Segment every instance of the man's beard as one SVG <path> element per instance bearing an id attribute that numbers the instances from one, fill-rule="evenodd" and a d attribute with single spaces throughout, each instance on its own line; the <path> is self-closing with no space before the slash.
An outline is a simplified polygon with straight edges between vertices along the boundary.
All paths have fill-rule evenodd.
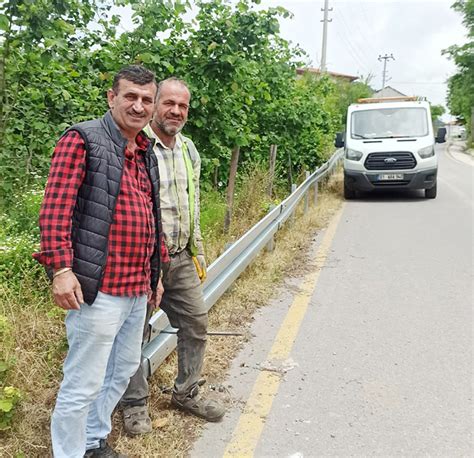
<path id="1" fill-rule="evenodd" d="M 171 125 L 167 125 L 166 120 L 161 122 L 157 122 L 158 127 L 167 135 L 170 136 L 174 136 L 181 131 L 184 126 L 185 123 L 183 122 L 178 125 L 173 124 Z"/>

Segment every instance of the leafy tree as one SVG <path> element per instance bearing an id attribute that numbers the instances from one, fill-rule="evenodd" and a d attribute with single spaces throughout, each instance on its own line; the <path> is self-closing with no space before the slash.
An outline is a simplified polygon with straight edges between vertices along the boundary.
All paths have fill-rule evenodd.
<path id="1" fill-rule="evenodd" d="M 347 107 L 361 98 L 368 98 L 372 96 L 374 92 L 369 85 L 370 77 L 349 83 L 343 80 L 336 80 L 336 90 L 333 92 L 331 110 L 339 117 L 338 121 L 339 125 L 338 130 L 344 129 L 346 121 Z"/>
<path id="2" fill-rule="evenodd" d="M 463 22 L 468 30 L 468 41 L 465 45 L 459 46 L 452 46 L 443 52 L 451 57 L 457 65 L 459 71 L 448 80 L 448 105 L 451 113 L 467 124 L 469 129 L 471 125 L 472 108 L 474 107 L 474 0 L 459 0 L 454 3 L 452 7 L 457 11 L 464 15 Z"/>
<path id="3" fill-rule="evenodd" d="M 434 121 L 441 117 L 445 112 L 445 108 L 441 105 L 431 105 L 431 115 L 432 121 Z"/>
<path id="4" fill-rule="evenodd" d="M 1 3 L 0 12 L 0 150 L 1 177 L 0 192 L 2 197 L 8 197 L 16 186 L 28 186 L 46 175 L 51 150 L 60 132 L 74 121 L 87 118 L 103 111 L 101 83 L 89 58 L 92 45 L 99 46 L 113 34 L 113 21 L 108 23 L 105 31 L 100 29 L 110 5 L 103 1 L 99 7 L 93 0 L 9 0 Z M 89 27 L 93 20 L 99 24 L 97 29 Z"/>
<path id="5" fill-rule="evenodd" d="M 110 87 L 112 75 L 124 65 L 132 63 L 143 64 L 155 71 L 159 80 L 174 75 L 187 80 L 193 95 L 187 132 L 193 137 L 202 155 L 204 180 L 210 182 L 212 177 L 226 182 L 231 150 L 238 147 L 244 162 L 266 161 L 270 144 L 279 144 L 279 164 L 287 164 L 289 157 L 295 170 L 317 167 L 331 147 L 334 131 L 341 125 L 346 106 L 356 98 L 367 94 L 368 86 L 362 83 L 352 85 L 333 82 L 327 78 L 297 79 L 295 70 L 305 53 L 293 47 L 279 35 L 279 19 L 291 14 L 282 8 L 255 9 L 258 0 L 227 0 L 197 1 L 173 0 L 7 0 L 0 5 L 0 155 L 1 172 L 0 194 L 12 197 L 12 189 L 20 187 L 43 186 L 55 141 L 63 130 L 73 123 L 102 115 L 106 109 L 105 90 Z M 134 30 L 116 34 L 119 18 L 109 14 L 112 4 L 132 7 Z"/>

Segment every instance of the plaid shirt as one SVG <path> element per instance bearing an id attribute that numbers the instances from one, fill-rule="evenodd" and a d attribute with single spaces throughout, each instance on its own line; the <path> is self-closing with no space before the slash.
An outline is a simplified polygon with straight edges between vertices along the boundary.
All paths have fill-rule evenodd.
<path id="1" fill-rule="evenodd" d="M 174 254 L 184 250 L 187 246 L 191 235 L 190 230 L 190 212 L 188 188 L 188 179 L 185 161 L 183 156 L 184 152 L 183 143 L 185 141 L 183 135 L 177 135 L 175 144 L 172 149 L 166 146 L 151 128 L 145 130 L 150 137 L 155 139 L 154 151 L 158 160 L 160 176 L 160 203 L 164 237 L 170 254 Z M 200 226 L 200 200 L 199 193 L 200 159 L 193 143 L 188 140 L 187 147 L 195 149 L 192 161 L 194 173 L 195 199 L 194 206 L 194 240 L 200 254 L 204 254 Z"/>
<path id="2" fill-rule="evenodd" d="M 126 149 L 123 176 L 108 240 L 108 255 L 103 280 L 99 291 L 116 296 L 135 296 L 146 294 L 150 288 L 150 258 L 153 252 L 155 240 L 155 225 L 153 213 L 151 184 L 145 166 L 143 154 L 147 149 L 148 139 L 141 134 L 136 137 L 137 147 L 134 153 Z M 71 131 L 60 139 L 54 151 L 44 199 L 40 213 L 41 245 L 41 252 L 33 254 L 34 258 L 44 265 L 56 270 L 62 267 L 71 267 L 73 262 L 73 252 L 71 239 L 72 217 L 79 189 L 84 179 L 86 171 L 86 153 L 84 141 L 78 132 Z M 163 243 L 161 250 L 163 261 L 167 260 L 167 252 Z"/>

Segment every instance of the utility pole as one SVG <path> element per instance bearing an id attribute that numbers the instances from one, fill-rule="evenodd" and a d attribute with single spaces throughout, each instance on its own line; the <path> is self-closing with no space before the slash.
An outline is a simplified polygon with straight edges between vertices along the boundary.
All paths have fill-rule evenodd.
<path id="1" fill-rule="evenodd" d="M 332 19 L 328 19 L 328 13 L 333 10 L 332 8 L 328 8 L 328 1 L 330 0 L 325 0 L 324 9 L 323 8 L 320 10 L 324 12 L 324 18 L 320 21 L 324 23 L 323 24 L 322 51 L 322 54 L 320 67 L 321 73 L 325 72 L 326 70 L 326 59 L 327 37 L 327 26 L 328 22 L 332 22 Z"/>
<path id="2" fill-rule="evenodd" d="M 391 59 L 394 60 L 393 54 L 388 55 L 386 54 L 383 56 L 379 55 L 378 60 L 380 61 L 384 60 L 383 75 L 382 73 L 383 78 L 382 89 L 384 89 L 386 80 L 387 70 L 386 72 L 387 60 Z"/>

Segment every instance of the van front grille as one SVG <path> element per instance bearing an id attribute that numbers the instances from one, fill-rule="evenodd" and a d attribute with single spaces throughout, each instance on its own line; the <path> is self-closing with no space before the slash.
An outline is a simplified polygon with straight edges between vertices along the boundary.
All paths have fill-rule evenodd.
<path id="1" fill-rule="evenodd" d="M 417 164 L 415 158 L 411 152 L 376 152 L 368 155 L 364 163 L 366 170 L 398 170 L 411 169 L 415 168 Z"/>

